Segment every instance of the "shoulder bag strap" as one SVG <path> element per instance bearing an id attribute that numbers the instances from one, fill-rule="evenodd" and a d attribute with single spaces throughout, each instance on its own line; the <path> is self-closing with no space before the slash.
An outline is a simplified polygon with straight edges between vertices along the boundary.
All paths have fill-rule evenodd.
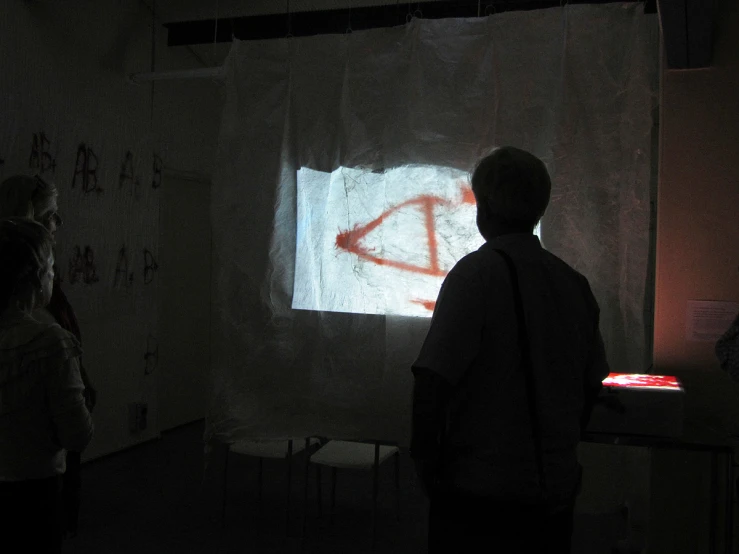
<path id="1" fill-rule="evenodd" d="M 532 425 L 532 432 L 535 445 L 535 454 L 540 488 L 543 496 L 546 496 L 546 484 L 544 468 L 541 435 L 541 427 L 537 409 L 536 392 L 529 340 L 516 268 L 510 256 L 502 250 L 496 249 L 506 263 L 509 273 L 512 286 L 518 326 L 519 345 L 521 350 L 521 363 L 525 378 L 529 413 Z"/>

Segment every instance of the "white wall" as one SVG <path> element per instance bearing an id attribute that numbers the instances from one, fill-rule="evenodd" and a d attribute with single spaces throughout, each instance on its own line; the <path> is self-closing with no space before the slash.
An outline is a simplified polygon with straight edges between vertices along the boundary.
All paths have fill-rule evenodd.
<path id="1" fill-rule="evenodd" d="M 139 0 L 4 2 L 0 16 L 0 160 L 0 178 L 30 170 L 33 134 L 43 132 L 49 141 L 47 162 L 56 162 L 43 173 L 60 187 L 60 208 L 66 222 L 58 236 L 57 263 L 64 280 L 63 286 L 75 308 L 82 328 L 85 365 L 100 396 L 95 414 L 96 436 L 84 457 L 95 458 L 158 435 L 159 367 L 147 376 L 144 359 L 150 335 L 160 342 L 160 361 L 168 358 L 161 344 L 160 304 L 172 288 L 162 278 L 163 271 L 151 274 L 151 283 L 144 283 L 144 248 L 149 250 L 158 264 L 162 266 L 159 215 L 164 191 L 153 188 L 153 154 L 160 156 L 163 167 L 210 173 L 217 134 L 220 99 L 217 86 L 211 83 L 157 85 L 153 96 L 151 85 L 133 85 L 125 78 L 129 73 L 151 69 L 151 12 Z M 165 29 L 158 27 L 156 69 L 195 67 L 200 63 L 185 49 L 167 49 Z M 80 176 L 72 187 L 80 143 L 93 150 L 98 162 L 90 162 L 102 191 L 83 192 Z M 92 248 L 98 281 L 87 284 L 74 281 L 69 269 L 77 246 Z M 149 428 L 140 434 L 129 433 L 127 404 L 141 401 L 149 403 Z M 132 282 L 116 282 L 119 253 L 125 245 Z M 123 164 L 130 150 L 134 180 L 119 181 Z M 165 326 L 176 335 L 180 322 L 172 321 Z M 179 240 L 188 241 L 188 228 L 183 225 Z"/>
<path id="2" fill-rule="evenodd" d="M 161 201 L 161 277 L 166 286 L 162 293 L 160 326 L 161 350 L 158 381 L 159 393 L 159 426 L 161 431 L 205 417 L 205 395 L 210 358 L 210 270 L 211 242 L 209 208 L 210 196 L 210 181 L 167 172 L 164 178 Z"/>
<path id="3" fill-rule="evenodd" d="M 656 371 L 680 376 L 686 388 L 688 418 L 702 427 L 726 434 L 739 432 L 739 387 L 720 370 L 712 342 L 693 342 L 686 339 L 686 313 L 688 300 L 716 300 L 739 301 L 739 98 L 739 4 L 732 0 L 719 0 L 713 67 L 707 70 L 680 72 L 666 71 L 663 77 L 661 112 L 661 156 L 659 181 L 654 356 Z M 652 553 L 707 552 L 710 462 L 705 454 L 687 454 L 656 452 L 653 457 L 652 482 Z M 729 486 L 722 479 L 720 501 Z"/>

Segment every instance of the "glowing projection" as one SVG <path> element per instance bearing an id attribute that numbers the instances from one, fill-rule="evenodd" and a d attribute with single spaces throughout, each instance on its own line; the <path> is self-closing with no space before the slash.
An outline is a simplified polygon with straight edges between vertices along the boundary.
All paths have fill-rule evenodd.
<path id="1" fill-rule="evenodd" d="M 672 376 L 645 374 L 634 374 L 610 373 L 603 383 L 605 387 L 619 388 L 669 390 L 681 391 L 682 387 L 679 381 L 676 377 Z"/>
<path id="2" fill-rule="evenodd" d="M 329 174 L 304 168 L 298 171 L 298 203 L 296 267 L 292 308 L 299 309 L 374 314 L 390 314 L 412 316 L 431 316 L 442 280 L 457 261 L 483 244 L 475 223 L 475 201 L 465 173 L 454 169 L 432 166 L 410 165 L 378 172 L 342 167 Z"/>

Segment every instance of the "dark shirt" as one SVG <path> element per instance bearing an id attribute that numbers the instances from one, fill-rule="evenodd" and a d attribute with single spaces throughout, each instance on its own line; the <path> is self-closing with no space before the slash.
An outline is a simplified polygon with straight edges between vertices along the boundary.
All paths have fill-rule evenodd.
<path id="1" fill-rule="evenodd" d="M 511 285 L 505 262 L 495 249 L 505 250 L 516 264 L 530 342 L 542 431 L 542 438 L 548 493 L 564 500 L 574 492 L 579 476 L 576 449 L 580 437 L 583 411 L 609 371 L 598 323 L 599 309 L 585 277 L 542 248 L 536 235 L 516 234 L 497 237 L 460 261 L 452 270 L 442 286 L 429 333 L 413 369 L 417 377 L 417 394 L 423 386 L 430 393 L 414 398 L 414 430 L 411 445 L 415 455 L 432 456 L 440 410 L 450 412 L 443 419 L 446 423 L 443 482 L 461 492 L 525 501 L 538 497 L 538 485 L 533 442 L 517 335 L 517 325 Z"/>

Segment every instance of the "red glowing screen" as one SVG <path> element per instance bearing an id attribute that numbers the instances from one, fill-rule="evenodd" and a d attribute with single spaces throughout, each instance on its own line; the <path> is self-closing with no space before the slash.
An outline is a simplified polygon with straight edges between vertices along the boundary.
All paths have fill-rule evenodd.
<path id="1" fill-rule="evenodd" d="M 638 389 L 682 390 L 680 383 L 676 377 L 672 376 L 643 374 L 610 373 L 607 378 L 602 382 L 605 387 Z"/>

